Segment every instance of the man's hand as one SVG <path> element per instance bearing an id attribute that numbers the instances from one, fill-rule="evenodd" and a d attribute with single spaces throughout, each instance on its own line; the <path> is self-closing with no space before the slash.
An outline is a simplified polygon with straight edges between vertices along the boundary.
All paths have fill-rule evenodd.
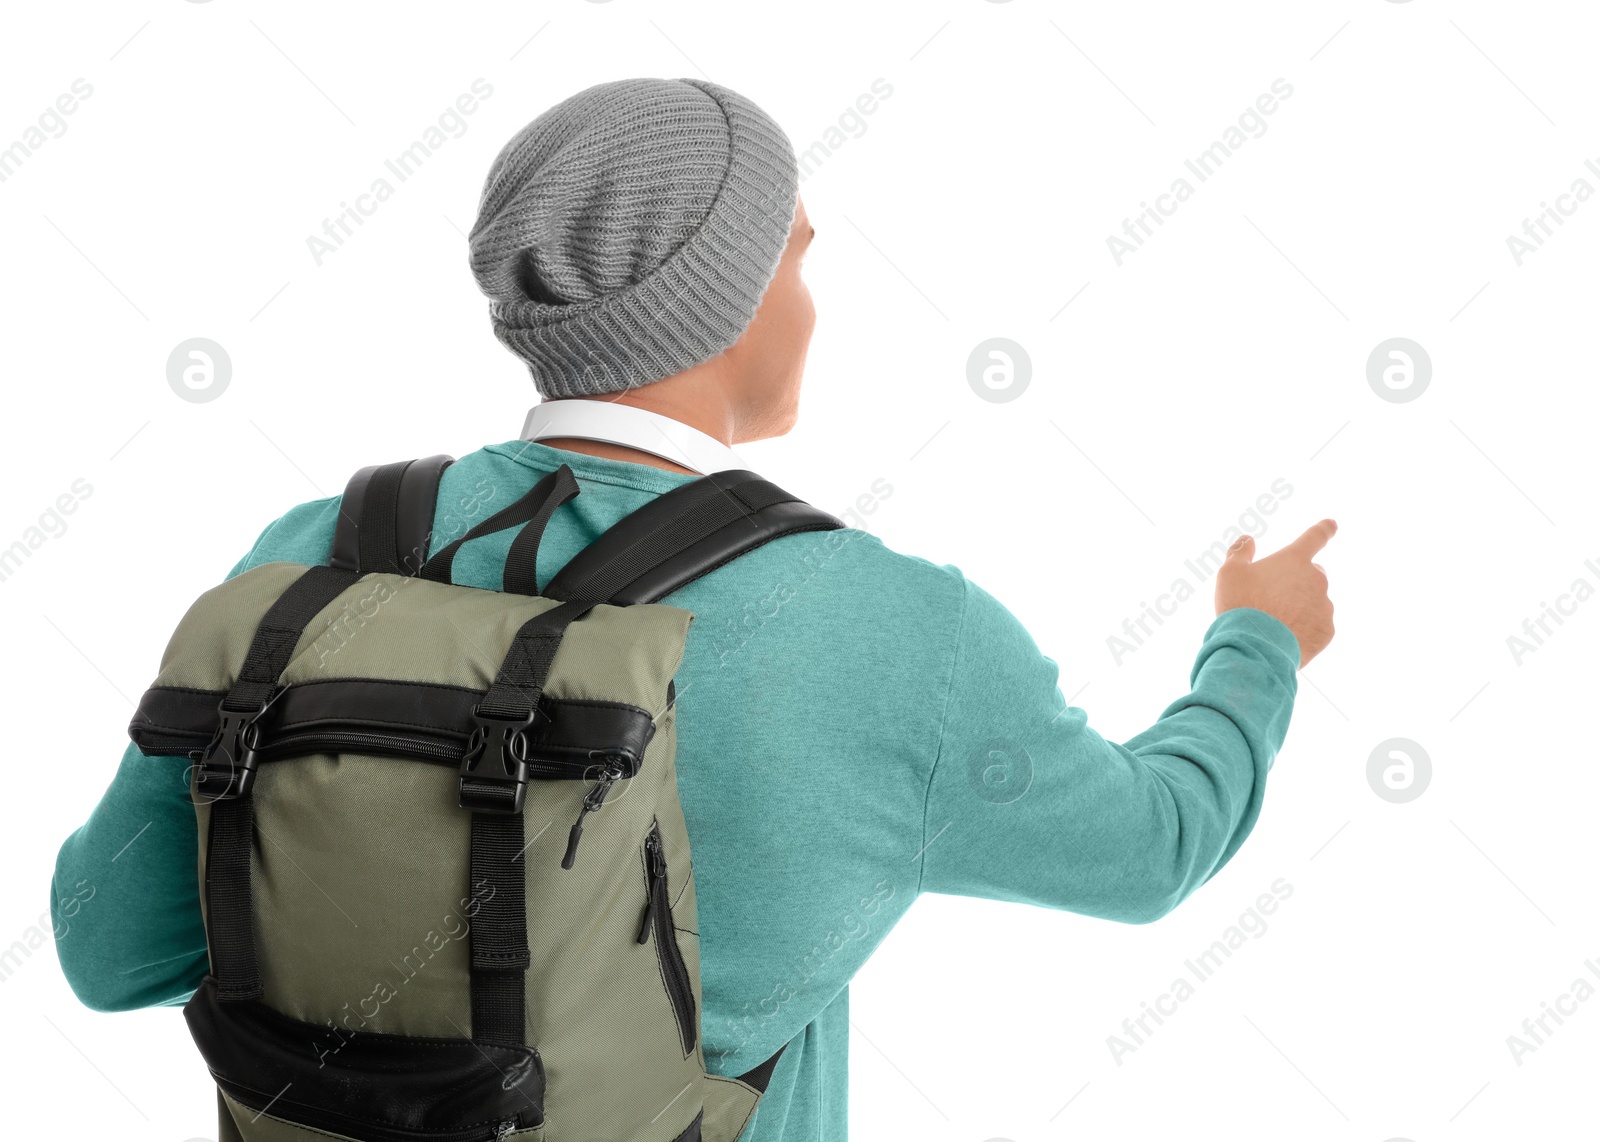
<path id="1" fill-rule="evenodd" d="M 1302 668 L 1327 646 L 1334 635 L 1333 606 L 1327 594 L 1328 580 L 1322 567 L 1311 560 L 1337 531 L 1335 520 L 1323 519 L 1279 551 L 1256 562 L 1254 541 L 1248 534 L 1234 542 L 1216 577 L 1215 604 L 1218 615 L 1233 608 L 1250 607 L 1271 615 L 1287 625 L 1299 641 Z"/>

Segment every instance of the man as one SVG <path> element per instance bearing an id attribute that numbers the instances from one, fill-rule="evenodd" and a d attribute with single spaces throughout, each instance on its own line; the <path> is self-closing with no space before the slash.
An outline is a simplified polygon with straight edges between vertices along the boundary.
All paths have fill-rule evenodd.
<path id="1" fill-rule="evenodd" d="M 1055 667 L 1006 608 L 955 569 L 894 552 L 862 530 L 787 535 L 667 597 L 696 615 L 679 675 L 679 774 L 697 881 L 706 1064 L 714 1074 L 738 1075 L 787 1045 L 745 1139 L 756 1142 L 845 1138 L 848 980 L 921 891 L 1019 901 L 1138 924 L 1162 917 L 1230 860 L 1258 819 L 1267 773 L 1288 729 L 1297 673 L 1333 636 L 1325 576 L 1311 560 L 1335 530 L 1325 519 L 1283 550 L 1258 562 L 1248 535 L 1235 543 L 1216 578 L 1217 617 L 1200 646 L 1190 691 L 1125 744 L 1105 742 L 1061 696 Z M 704 472 L 745 467 L 730 446 L 786 433 L 793 426 L 814 312 L 800 266 L 815 233 L 799 200 L 796 157 L 783 131 L 748 99 L 708 81 L 635 79 L 594 85 L 547 111 L 509 142 L 492 167 L 470 239 L 471 263 L 501 341 L 525 361 L 542 396 L 518 440 L 488 445 L 448 468 L 440 491 L 434 550 L 515 499 L 564 462 L 573 469 L 583 493 L 550 522 L 538 560 L 547 575 L 641 503 Z M 99 1011 L 184 1003 L 207 968 L 195 873 L 196 827 L 182 767 L 129 748 L 99 807 L 60 849 L 54 898 L 92 868 L 100 885 L 95 920 L 60 945 L 61 962 L 78 997 Z M 337 497 L 300 505 L 267 528 L 232 574 L 268 561 L 326 562 L 340 505 Z M 468 543 L 454 563 L 454 582 L 496 589 L 512 531 Z M 113 851 L 143 827 L 142 862 L 109 863 Z"/>

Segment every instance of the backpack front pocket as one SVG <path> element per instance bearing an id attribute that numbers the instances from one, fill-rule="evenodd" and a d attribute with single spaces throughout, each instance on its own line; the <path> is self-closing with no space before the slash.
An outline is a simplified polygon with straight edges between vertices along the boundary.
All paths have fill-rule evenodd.
<path id="1" fill-rule="evenodd" d="M 219 1000 L 214 980 L 208 976 L 183 1010 L 195 1043 L 218 1085 L 240 1104 L 305 1127 L 371 1142 L 492 1142 L 516 1130 L 542 1125 L 545 1078 L 537 1049 L 470 1039 L 407 1036 L 343 1030 L 290 1018 L 257 1001 Z"/>
<path id="2" fill-rule="evenodd" d="M 654 823 L 643 844 L 646 887 L 646 907 L 637 942 L 644 944 L 654 937 L 658 962 L 664 986 L 676 1019 L 685 1056 L 693 1051 L 697 1041 L 698 1023 L 690 974 L 677 940 L 668 887 L 668 872 L 659 824 Z"/>

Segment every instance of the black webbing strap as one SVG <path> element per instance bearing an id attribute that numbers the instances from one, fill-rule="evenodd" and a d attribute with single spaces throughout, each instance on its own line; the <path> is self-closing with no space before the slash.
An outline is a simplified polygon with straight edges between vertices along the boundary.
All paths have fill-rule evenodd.
<path id="1" fill-rule="evenodd" d="M 710 476 L 672 490 L 640 510 L 658 516 L 619 551 L 607 552 L 598 540 L 565 567 L 548 586 L 553 597 L 607 601 L 640 577 L 732 523 L 746 519 L 750 526 L 749 542 L 757 543 L 773 536 L 763 534 L 755 515 L 772 505 L 794 501 L 795 497 L 777 486 L 750 473 L 746 478 L 723 486 Z M 670 512 L 659 511 L 669 496 L 678 501 Z M 616 524 L 616 529 L 626 528 L 633 515 Z"/>
<path id="2" fill-rule="evenodd" d="M 340 594 L 359 579 L 358 573 L 329 566 L 318 566 L 310 568 L 293 582 L 268 609 L 259 624 L 237 679 L 222 704 L 224 709 L 243 711 L 260 709 L 273 694 L 296 646 L 310 621 Z"/>
<path id="3" fill-rule="evenodd" d="M 529 521 L 516 536 L 508 553 L 503 573 L 502 591 L 526 595 L 537 595 L 537 551 L 547 524 L 557 509 L 578 495 L 580 490 L 570 468 L 564 464 L 554 473 L 555 483 Z"/>
<path id="4" fill-rule="evenodd" d="M 502 752 L 490 759 L 482 748 L 463 762 L 460 784 L 462 803 L 473 808 L 470 863 L 473 895 L 486 894 L 470 924 L 472 1031 L 474 1038 L 510 1045 L 523 1045 L 526 1033 L 525 972 L 530 963 L 525 892 L 525 866 L 520 862 L 526 843 L 519 785 L 526 785 L 526 766 L 514 759 L 519 747 L 507 737 L 486 736 Z M 518 632 L 494 682 L 476 709 L 481 729 L 530 725 L 567 626 L 594 607 L 590 602 L 570 602 L 557 605 L 528 620 Z"/>
<path id="5" fill-rule="evenodd" d="M 218 999 L 225 1001 L 239 1001 L 260 998 L 262 991 L 253 926 L 251 867 L 254 827 L 252 798 L 247 795 L 215 802 L 211 804 L 206 867 L 206 926 L 212 973 L 216 980 Z"/>
<path id="6" fill-rule="evenodd" d="M 556 653 L 570 623 L 580 618 L 596 605 L 594 601 L 571 600 L 545 610 L 524 623 L 513 640 L 494 681 L 477 708 L 480 714 L 499 719 L 526 718 L 537 708 Z"/>
<path id="7" fill-rule="evenodd" d="M 469 926 L 471 954 L 471 1013 L 473 1038 L 506 1045 L 523 1045 L 526 1036 L 525 973 L 531 961 L 527 940 L 527 926 L 525 865 L 519 860 L 525 847 L 524 816 L 519 813 L 477 813 L 472 815 L 470 861 L 472 894 L 484 896 Z"/>
<path id="8" fill-rule="evenodd" d="M 354 572 L 331 567 L 311 567 L 294 581 L 262 617 L 236 682 L 220 705 L 219 730 L 195 767 L 190 791 L 197 801 L 210 801 L 205 887 L 208 946 L 219 999 L 233 1001 L 258 998 L 262 993 L 254 934 L 251 875 L 254 822 L 251 796 L 255 766 L 253 754 L 253 722 L 267 706 L 306 626 L 359 576 Z"/>
<path id="9" fill-rule="evenodd" d="M 541 479 L 524 496 L 478 524 L 431 556 L 417 573 L 423 578 L 442 583 L 450 583 L 454 558 L 463 544 L 486 535 L 534 520 L 542 515 L 545 522 L 556 508 L 578 494 L 576 482 L 569 467 L 563 466 Z M 521 556 L 531 565 L 532 561 L 525 550 Z M 540 534 L 536 533 L 533 540 L 536 545 Z M 541 534 L 544 526 L 542 521 L 538 526 Z M 550 504 L 548 512 L 543 510 Z"/>

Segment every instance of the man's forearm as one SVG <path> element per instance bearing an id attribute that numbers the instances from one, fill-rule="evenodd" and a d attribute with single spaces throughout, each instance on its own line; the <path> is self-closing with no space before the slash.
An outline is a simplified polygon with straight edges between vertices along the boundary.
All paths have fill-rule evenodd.
<path id="1" fill-rule="evenodd" d="M 1240 607 L 1217 619 L 1206 633 L 1186 695 L 1168 705 L 1156 723 L 1123 744 L 1107 740 L 1090 728 L 1085 711 L 1064 705 L 1054 663 L 1041 654 L 1017 621 L 986 593 L 969 585 L 969 605 L 946 715 L 941 753 L 930 780 L 922 889 L 1027 902 L 1128 922 L 1146 922 L 1162 917 L 1214 874 L 1238 849 L 1258 818 L 1268 772 L 1286 733 L 1296 690 L 1297 639 L 1284 624 L 1262 612 Z"/>
<path id="2" fill-rule="evenodd" d="M 114 1011 L 181 1002 L 196 988 L 207 963 L 197 880 L 197 828 L 182 759 L 146 757 L 130 744 L 112 782 L 86 823 L 65 840 L 57 856 L 51 899 L 58 955 L 65 975 L 80 1000 L 95 1010 Z"/>

